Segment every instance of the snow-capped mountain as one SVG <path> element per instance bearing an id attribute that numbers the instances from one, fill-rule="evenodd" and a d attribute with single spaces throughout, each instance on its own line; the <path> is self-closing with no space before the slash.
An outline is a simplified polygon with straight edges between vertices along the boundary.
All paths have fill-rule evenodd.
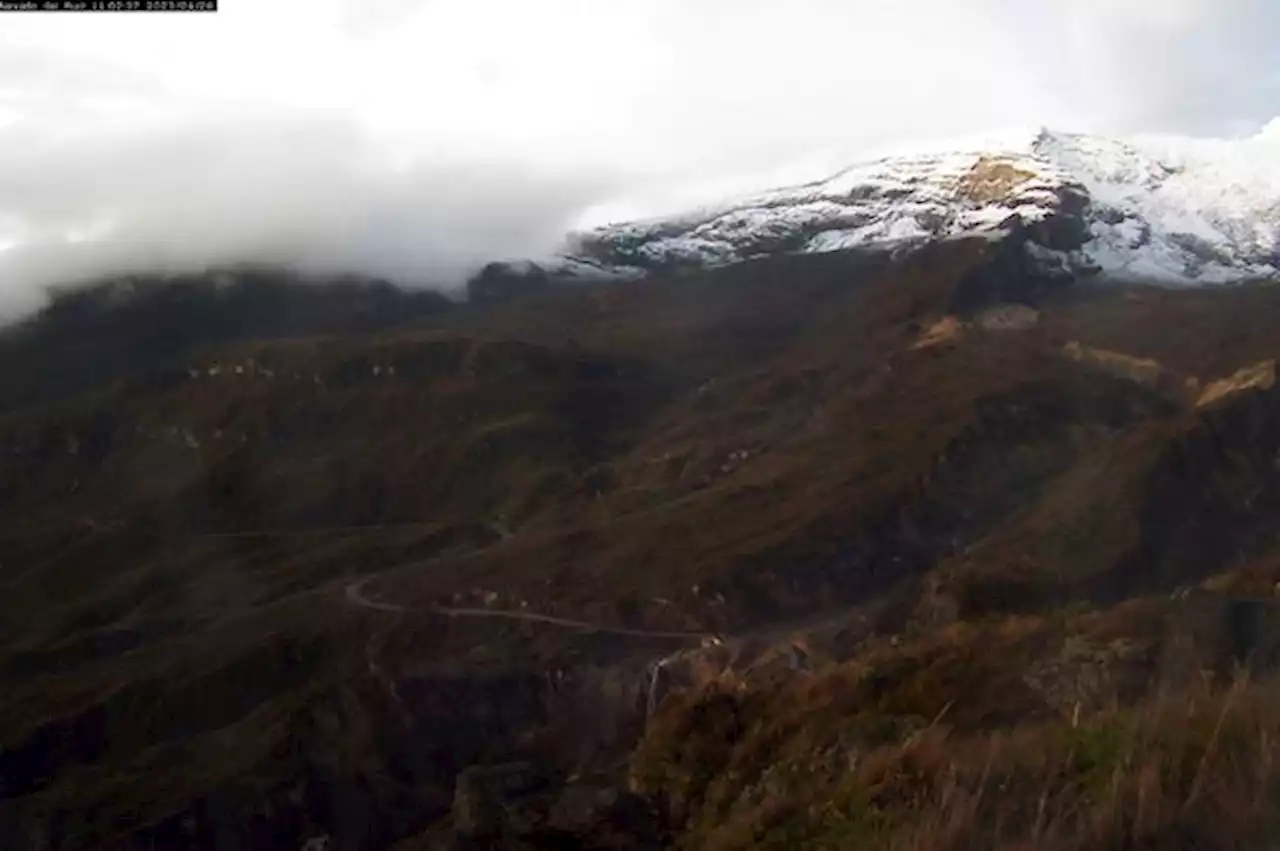
<path id="1" fill-rule="evenodd" d="M 1229 141 L 1151 137 L 1120 139 L 1043 131 L 1008 141 L 929 154 L 884 158 L 851 166 L 825 179 L 721 202 L 677 215 L 603 227 L 571 236 L 568 258 L 552 266 L 574 276 L 623 276 L 648 269 L 693 265 L 719 265 L 779 252 L 823 252 L 889 243 L 922 241 L 1026 228 L 1029 249 L 1043 259 L 1081 274 L 1102 271 L 1110 276 L 1173 283 L 1220 283 L 1259 277 L 1280 277 L 1280 130 L 1278 123 L 1254 138 Z"/>

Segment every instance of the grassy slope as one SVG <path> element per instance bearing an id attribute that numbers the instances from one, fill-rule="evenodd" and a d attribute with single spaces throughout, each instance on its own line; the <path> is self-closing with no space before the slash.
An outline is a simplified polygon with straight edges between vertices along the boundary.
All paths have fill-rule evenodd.
<path id="1" fill-rule="evenodd" d="M 657 652 L 649 646 L 512 626 L 377 614 L 345 603 L 344 583 L 374 573 L 369 593 L 412 606 L 499 594 L 501 605 L 609 623 L 745 632 L 879 598 L 891 602 L 877 627 L 910 640 L 832 650 L 843 662 L 812 680 L 750 684 L 748 693 L 672 700 L 635 762 L 642 782 L 682 803 L 692 846 L 745 847 L 764 838 L 845 830 L 898 839 L 930 795 L 988 796 L 991 772 L 950 778 L 934 763 L 915 787 L 877 779 L 926 741 L 934 754 L 981 752 L 1002 736 L 1046 736 L 1025 753 L 1071 754 L 1058 696 L 1026 684 L 1066 677 L 1016 667 L 1100 626 L 1050 615 L 1072 599 L 1087 610 L 1234 570 L 1222 586 L 1264 588 L 1272 573 L 1274 395 L 1247 393 L 1210 411 L 1193 412 L 1169 385 L 1145 386 L 1062 357 L 1068 341 L 1157 359 L 1178 376 L 1220 377 L 1280 349 L 1280 309 L 1271 290 L 1083 292 L 1051 298 L 1038 328 L 1015 332 L 966 331 L 952 344 L 914 351 L 920 332 L 948 312 L 991 246 L 954 242 L 902 263 L 842 257 L 788 258 L 717 272 L 445 312 L 417 326 L 384 332 L 226 343 L 185 359 L 224 374 L 190 379 L 184 370 L 140 374 L 0 418 L 3 616 L 0 621 L 1 830 L 44 824 L 73 848 L 146 835 L 174 845 L 219 835 L 350 835 L 356 822 L 377 825 L 368 848 L 418 830 L 447 805 L 454 771 L 474 761 L 518 753 L 536 701 L 530 684 L 545 668 Z M 845 728 L 885 766 L 817 769 L 761 804 L 758 773 L 817 766 Z M 1121 616 L 1122 634 L 1083 645 L 1134 644 L 1119 672 L 1140 681 L 1163 636 Z M 1145 716 L 1145 690 L 1115 687 L 1114 724 Z M 823 800 L 846 809 L 840 818 L 796 813 Z M 1009 749 L 1008 776 L 1042 777 Z M 476 706 L 505 706 L 513 716 L 477 720 Z M 1070 813 L 1052 824 L 1083 836 Z M 892 799 L 864 802 L 868 786 Z"/>

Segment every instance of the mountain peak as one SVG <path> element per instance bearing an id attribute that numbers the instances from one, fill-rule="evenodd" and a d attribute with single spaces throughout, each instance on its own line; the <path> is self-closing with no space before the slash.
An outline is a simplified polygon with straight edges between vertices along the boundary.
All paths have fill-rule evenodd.
<path id="1" fill-rule="evenodd" d="M 663 217 L 603 227 L 570 236 L 574 255 L 614 269 L 715 266 L 778 253 L 810 253 L 1003 232 L 1017 223 L 1031 228 L 1032 252 L 1055 251 L 1054 264 L 1072 266 L 1080 275 L 1100 270 L 1111 277 L 1175 284 L 1210 284 L 1280 276 L 1280 147 L 1261 143 L 1280 137 L 1272 125 L 1255 137 L 1234 141 L 1146 137 L 1110 137 L 1064 132 L 1044 126 L 996 138 L 853 163 L 823 179 L 772 189 Z"/>

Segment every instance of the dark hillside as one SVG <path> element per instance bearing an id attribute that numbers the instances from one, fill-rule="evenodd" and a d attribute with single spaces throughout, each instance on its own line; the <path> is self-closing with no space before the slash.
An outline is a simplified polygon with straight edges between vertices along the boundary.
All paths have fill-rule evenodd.
<path id="1" fill-rule="evenodd" d="M 67 295 L 0 342 L 0 848 L 53 849 L 709 848 L 1175 847 L 1234 848 L 1276 826 L 1256 797 L 1271 789 L 1280 512 L 1280 301 L 1266 285 L 1209 291 L 1063 284 L 1023 264 L 1016 243 L 958 240 L 918 250 L 780 257 L 599 287 L 486 279 L 486 297 L 463 305 L 362 280 L 311 287 L 263 273 L 103 287 Z"/>

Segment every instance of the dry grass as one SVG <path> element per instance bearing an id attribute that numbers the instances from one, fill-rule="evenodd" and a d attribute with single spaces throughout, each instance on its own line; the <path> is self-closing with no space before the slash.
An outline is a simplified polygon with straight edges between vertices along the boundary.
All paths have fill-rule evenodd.
<path id="1" fill-rule="evenodd" d="M 945 748 L 941 735 L 934 741 L 934 754 L 912 754 L 910 759 L 929 764 L 931 777 L 923 792 L 922 820 L 898 833 L 888 846 L 932 851 L 966 848 L 1040 848 L 1065 849 L 1184 848 L 1229 849 L 1257 846 L 1273 834 L 1279 816 L 1272 800 L 1280 785 L 1276 764 L 1279 696 L 1274 688 L 1238 681 L 1224 692 L 1191 691 L 1131 709 L 1111 711 L 1072 724 L 1023 729 Z M 953 757 L 967 750 L 986 759 L 964 766 Z"/>
<path id="2" fill-rule="evenodd" d="M 951 703 L 921 727 L 895 729 L 886 718 L 880 742 L 847 734 L 867 719 L 851 714 L 841 741 L 799 761 L 787 742 L 777 742 L 780 759 L 743 786 L 737 799 L 716 798 L 733 770 L 731 760 L 723 776 L 699 780 L 711 794 L 692 808 L 684 847 L 720 851 L 751 848 L 896 849 L 903 851 L 959 851 L 963 849 L 1100 849 L 1167 848 L 1230 849 L 1258 847 L 1280 826 L 1273 796 L 1280 791 L 1280 689 L 1241 679 L 1222 691 L 1204 686 L 1090 714 L 967 733 L 950 724 Z M 721 695 L 717 709 L 723 713 L 730 698 Z M 731 742 L 733 727 L 717 730 Z M 743 705 L 724 717 L 739 718 Z"/>
<path id="3" fill-rule="evenodd" d="M 851 661 L 789 680 L 739 683 L 672 698 L 656 717 L 631 765 L 634 786 L 670 801 L 688 851 L 775 848 L 958 851 L 962 849 L 1254 849 L 1279 827 L 1280 684 L 1205 657 L 1192 678 L 1166 676 L 1160 661 L 1178 642 L 1181 604 L 1158 597 L 1126 602 L 1101 612 L 1076 605 L 1042 616 L 956 623 L 912 637 L 873 640 Z"/>

